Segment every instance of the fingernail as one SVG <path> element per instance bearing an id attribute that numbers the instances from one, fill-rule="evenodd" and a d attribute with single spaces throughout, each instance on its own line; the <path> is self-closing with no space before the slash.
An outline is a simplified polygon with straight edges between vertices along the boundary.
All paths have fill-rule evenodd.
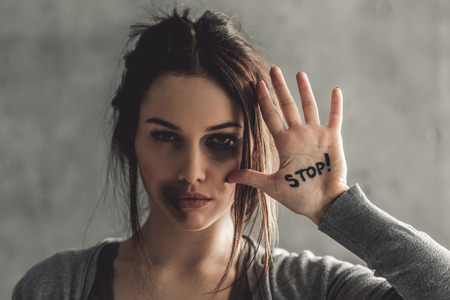
<path id="1" fill-rule="evenodd" d="M 277 66 L 276 65 L 272 65 L 270 71 L 270 72 L 272 75 L 274 71 L 276 73 L 281 73 L 281 69 Z"/>
<path id="2" fill-rule="evenodd" d="M 259 80 L 256 85 L 256 89 L 258 92 L 258 89 L 263 88 L 266 86 L 266 85 L 264 80 Z"/>

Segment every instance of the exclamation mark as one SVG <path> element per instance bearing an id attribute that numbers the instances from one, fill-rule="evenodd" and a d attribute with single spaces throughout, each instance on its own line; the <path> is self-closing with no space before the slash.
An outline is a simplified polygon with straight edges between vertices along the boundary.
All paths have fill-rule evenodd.
<path id="1" fill-rule="evenodd" d="M 325 158 L 326 164 L 328 167 L 328 171 L 331 171 L 330 164 L 330 159 L 328 153 L 326 153 L 324 154 Z"/>

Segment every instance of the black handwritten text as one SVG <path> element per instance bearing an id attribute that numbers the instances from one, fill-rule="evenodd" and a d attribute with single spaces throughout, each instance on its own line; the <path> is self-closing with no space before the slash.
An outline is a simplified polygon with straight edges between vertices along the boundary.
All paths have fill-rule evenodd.
<path id="1" fill-rule="evenodd" d="M 330 159 L 328 153 L 323 154 L 325 158 L 325 162 L 318 162 L 314 165 L 316 166 L 311 166 L 296 171 L 295 174 L 296 175 L 288 174 L 284 177 L 286 181 L 290 182 L 290 186 L 295 188 L 299 186 L 300 184 L 300 179 L 304 182 L 309 178 L 311 179 L 324 173 L 324 170 L 327 166 L 327 171 L 329 172 L 331 171 L 330 164 Z M 296 178 L 293 177 L 295 176 Z"/>

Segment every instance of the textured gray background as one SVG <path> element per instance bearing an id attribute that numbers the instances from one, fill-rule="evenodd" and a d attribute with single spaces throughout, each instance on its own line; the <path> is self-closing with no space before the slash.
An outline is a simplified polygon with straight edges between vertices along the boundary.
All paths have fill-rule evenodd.
<path id="1" fill-rule="evenodd" d="M 326 122 L 331 89 L 338 84 L 344 92 L 345 114 L 343 130 L 344 143 L 349 169 L 349 184 L 359 182 L 374 203 L 395 216 L 428 233 L 446 247 L 450 247 L 449 221 L 450 203 L 450 138 L 449 134 L 450 120 L 450 1 L 385 1 L 331 0 L 307 1 L 220 1 L 184 1 L 196 8 L 209 8 L 236 15 L 271 63 L 279 65 L 284 71 L 292 88 L 296 71 L 307 71 L 320 107 L 322 120 Z M 90 217 L 101 194 L 104 180 L 107 128 L 104 113 L 116 82 L 120 68 L 119 59 L 126 40 L 128 25 L 148 15 L 143 8 L 147 1 L 101 0 L 92 1 L 46 0 L 1 0 L 0 5 L 0 243 L 0 299 L 8 299 L 15 282 L 34 264 L 57 251 L 73 247 L 87 247 L 105 237 L 121 233 L 122 224 L 114 219 L 115 211 L 102 206 L 84 236 Z M 319 232 L 311 222 L 282 209 L 280 213 L 281 246 L 293 251 L 309 248 L 319 255 L 330 254 L 358 263 L 356 257 Z M 172 1 L 152 1 L 157 6 L 165 10 Z"/>

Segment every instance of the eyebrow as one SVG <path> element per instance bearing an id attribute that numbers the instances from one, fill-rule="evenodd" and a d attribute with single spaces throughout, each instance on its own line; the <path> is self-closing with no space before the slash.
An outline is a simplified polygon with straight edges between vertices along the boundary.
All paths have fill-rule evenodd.
<path id="1" fill-rule="evenodd" d="M 159 118 L 150 118 L 145 121 L 147 123 L 152 123 L 160 125 L 174 130 L 181 131 L 180 127 L 177 126 L 169 122 L 163 120 Z M 226 122 L 221 124 L 208 127 L 205 131 L 209 132 L 232 127 L 241 128 L 242 128 L 242 125 L 236 122 L 233 122 L 229 121 L 231 122 Z"/>
<path id="2" fill-rule="evenodd" d="M 233 122 L 227 122 L 225 123 L 209 127 L 205 130 L 209 132 L 226 128 L 234 127 L 238 128 L 242 128 L 242 127 L 239 123 Z"/>
<path id="3" fill-rule="evenodd" d="M 150 118 L 145 121 L 147 123 L 152 123 L 156 124 L 173 129 L 174 130 L 181 131 L 181 129 L 177 126 L 169 122 L 163 120 L 159 118 Z"/>

